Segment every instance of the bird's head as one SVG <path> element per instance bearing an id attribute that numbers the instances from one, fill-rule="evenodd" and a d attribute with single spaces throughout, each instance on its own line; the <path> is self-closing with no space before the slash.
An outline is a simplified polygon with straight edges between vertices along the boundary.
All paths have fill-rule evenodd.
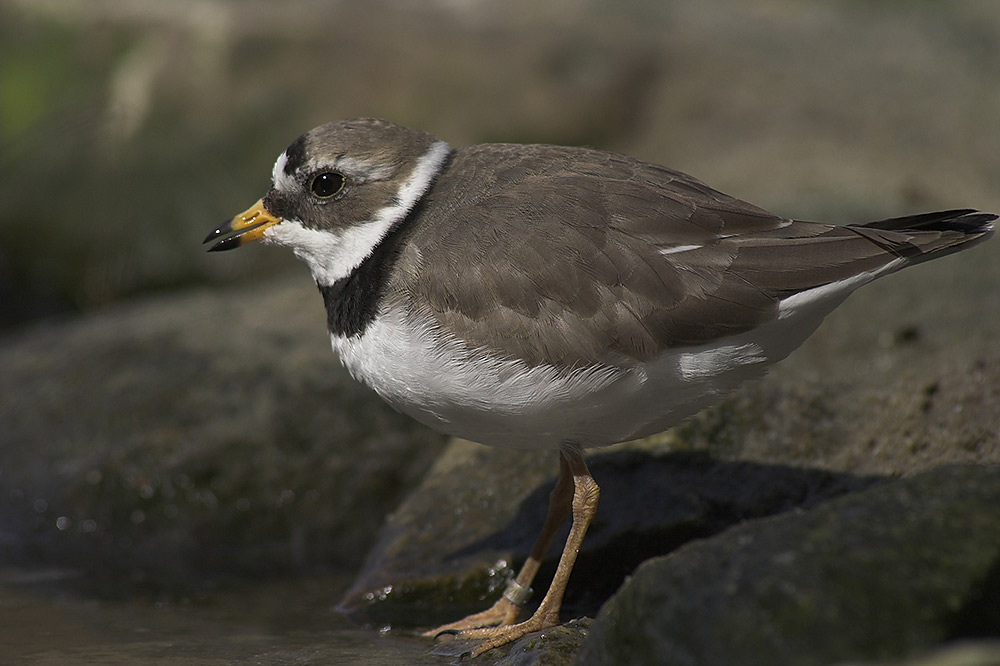
<path id="1" fill-rule="evenodd" d="M 267 194 L 248 209 L 212 231 L 203 242 L 216 241 L 209 251 L 230 250 L 257 240 L 288 247 L 309 266 L 318 284 L 328 285 L 346 276 L 367 257 L 393 226 L 404 218 L 424 194 L 440 171 L 450 151 L 447 144 L 424 132 L 373 119 L 353 119 L 319 126 L 296 139 L 278 158 L 273 169 L 271 186 Z"/>

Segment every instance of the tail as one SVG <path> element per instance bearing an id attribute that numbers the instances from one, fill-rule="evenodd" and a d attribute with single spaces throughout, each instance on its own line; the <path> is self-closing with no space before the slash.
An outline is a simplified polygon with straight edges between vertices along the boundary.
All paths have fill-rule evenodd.
<path id="1" fill-rule="evenodd" d="M 999 215 L 968 209 L 957 209 L 881 220 L 862 225 L 851 225 L 847 228 L 877 244 L 888 252 L 906 259 L 911 264 L 942 256 L 968 248 L 989 238 L 994 233 L 994 224 Z"/>

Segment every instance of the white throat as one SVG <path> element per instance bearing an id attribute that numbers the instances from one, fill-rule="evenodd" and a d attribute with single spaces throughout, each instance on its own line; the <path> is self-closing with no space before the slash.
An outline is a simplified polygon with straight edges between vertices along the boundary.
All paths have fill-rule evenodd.
<path id="1" fill-rule="evenodd" d="M 368 221 L 346 228 L 338 233 L 307 228 L 299 221 L 288 218 L 264 231 L 263 241 L 289 247 L 297 257 L 308 265 L 316 282 L 321 286 L 329 286 L 351 274 L 374 250 L 382 241 L 388 232 L 409 213 L 424 194 L 440 171 L 451 148 L 444 142 L 438 141 L 430 146 L 426 153 L 420 157 L 413 171 L 399 189 L 394 203 L 379 210 Z M 283 160 L 283 153 L 275 167 L 276 173 Z"/>

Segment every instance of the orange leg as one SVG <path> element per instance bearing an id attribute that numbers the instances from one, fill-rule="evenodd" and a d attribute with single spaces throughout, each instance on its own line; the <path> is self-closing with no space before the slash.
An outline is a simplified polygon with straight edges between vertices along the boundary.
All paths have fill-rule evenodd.
<path id="1" fill-rule="evenodd" d="M 550 497 L 550 504 L 545 524 L 527 560 L 515 580 L 509 585 L 502 598 L 488 610 L 427 632 L 428 637 L 447 633 L 457 633 L 460 638 L 485 639 L 472 652 L 473 657 L 517 639 L 525 634 L 559 625 L 559 612 L 567 583 L 586 531 L 596 511 L 600 489 L 591 476 L 579 447 L 565 444 L 560 451 L 560 478 Z M 523 623 L 512 624 L 527 597 L 528 589 L 559 526 L 572 511 L 572 525 L 549 589 L 535 613 Z"/>

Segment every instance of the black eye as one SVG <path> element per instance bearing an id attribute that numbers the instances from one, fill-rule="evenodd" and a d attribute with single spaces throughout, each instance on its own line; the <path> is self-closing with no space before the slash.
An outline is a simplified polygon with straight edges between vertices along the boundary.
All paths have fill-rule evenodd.
<path id="1" fill-rule="evenodd" d="M 345 178 L 342 174 L 335 172 L 324 172 L 314 177 L 311 183 L 310 188 L 313 194 L 320 198 L 329 198 L 340 192 L 345 187 Z"/>

